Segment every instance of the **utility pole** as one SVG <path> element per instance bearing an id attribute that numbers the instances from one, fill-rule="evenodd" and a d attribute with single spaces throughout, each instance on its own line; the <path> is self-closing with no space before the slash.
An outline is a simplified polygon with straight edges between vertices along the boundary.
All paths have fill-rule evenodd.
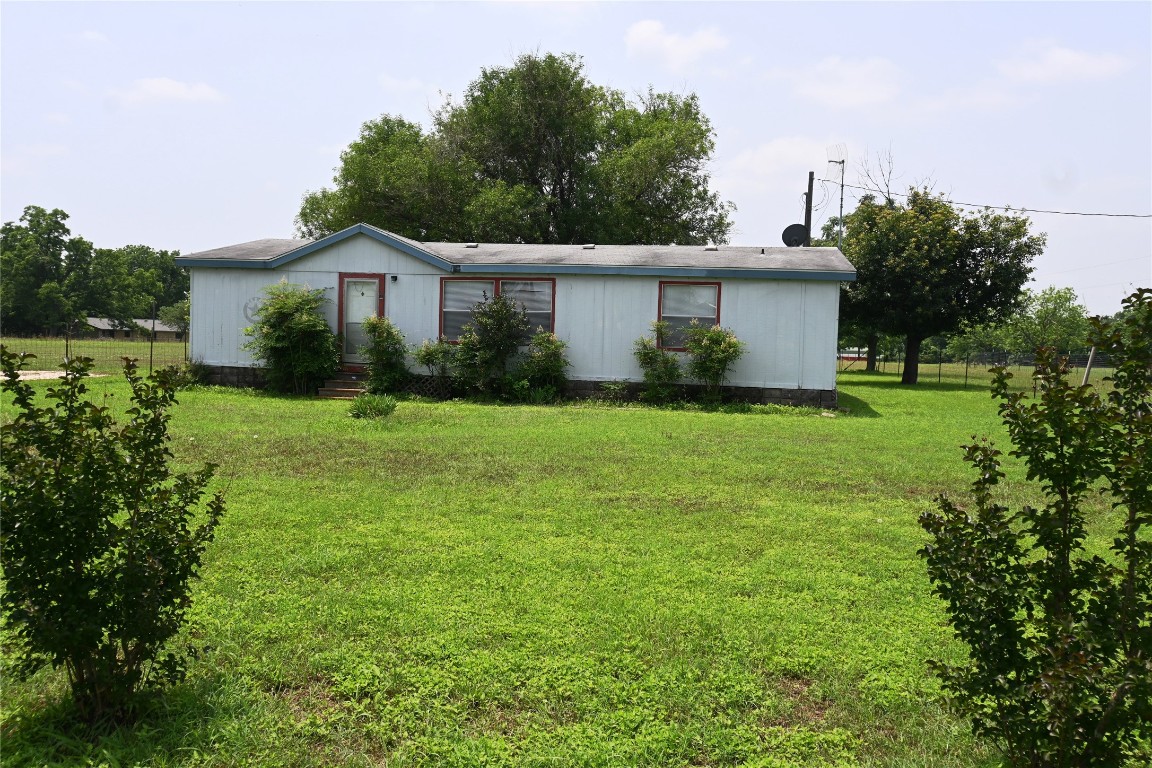
<path id="1" fill-rule="evenodd" d="M 806 235 L 804 244 L 805 248 L 811 246 L 812 209 L 812 205 L 814 178 L 814 172 L 809 172 L 807 191 L 805 199 L 805 211 L 804 224 Z"/>

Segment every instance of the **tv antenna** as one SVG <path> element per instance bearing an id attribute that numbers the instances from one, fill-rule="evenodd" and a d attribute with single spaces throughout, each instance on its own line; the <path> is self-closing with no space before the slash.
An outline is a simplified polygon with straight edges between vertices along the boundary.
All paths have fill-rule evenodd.
<path id="1" fill-rule="evenodd" d="M 844 209 L 845 167 L 846 162 L 843 158 L 838 160 L 829 160 L 829 164 L 838 164 L 840 167 L 840 200 L 838 236 L 838 246 L 842 251 L 844 228 Z"/>

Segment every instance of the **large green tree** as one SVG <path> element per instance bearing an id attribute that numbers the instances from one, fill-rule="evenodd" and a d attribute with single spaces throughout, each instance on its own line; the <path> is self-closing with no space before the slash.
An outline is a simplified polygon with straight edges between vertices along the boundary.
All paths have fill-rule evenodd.
<path id="1" fill-rule="evenodd" d="M 0 319 L 6 333 L 53 331 L 66 331 L 82 317 L 89 292 L 89 278 L 93 252 L 92 244 L 83 238 L 73 237 L 65 222 L 69 216 L 60 209 L 47 210 L 37 206 L 27 206 L 18 222 L 6 222 L 0 229 Z"/>
<path id="2" fill-rule="evenodd" d="M 999 322 L 1021 306 L 1023 286 L 1031 273 L 1030 261 L 1043 251 L 1046 236 L 1030 234 L 1028 219 L 997 214 L 987 210 L 968 215 L 926 190 L 912 188 L 904 205 L 866 195 L 846 219 L 845 252 L 857 269 L 857 281 L 846 286 L 842 295 L 842 315 L 846 322 L 883 333 L 897 334 L 905 338 L 905 361 L 902 382 L 916 384 L 922 340 L 959 329 L 963 323 Z"/>
<path id="3" fill-rule="evenodd" d="M 149 317 L 153 308 L 176 304 L 188 296 L 188 273 L 175 265 L 176 253 L 134 244 L 116 249 L 97 249 L 86 239 L 72 235 L 66 223 L 69 215 L 60 209 L 47 210 L 38 206 L 27 206 L 19 222 L 6 222 L 0 230 L 0 319 L 6 333 L 58 333 L 74 331 L 87 315 L 127 322 L 134 318 Z"/>
<path id="4" fill-rule="evenodd" d="M 484 68 L 457 103 L 447 102 L 434 114 L 430 133 L 398 116 L 384 115 L 363 125 L 359 138 L 342 153 L 332 188 L 306 194 L 296 221 L 299 233 L 318 238 L 361 221 L 419 240 L 473 240 L 546 243 L 684 243 L 727 242 L 733 207 L 709 189 L 708 163 L 714 148 L 713 130 L 696 97 L 653 92 L 629 101 L 622 93 L 590 83 L 584 73 L 582 60 L 575 55 L 525 54 L 510 67 Z"/>
<path id="5" fill-rule="evenodd" d="M 1087 341 L 1091 328 L 1087 309 L 1080 303 L 1073 288 L 1048 287 L 1038 292 L 1027 290 L 1022 297 L 1020 309 L 998 324 L 965 324 L 963 331 L 949 342 L 949 349 L 955 356 L 992 351 L 1005 351 L 1028 356 L 1043 346 L 1061 354 L 1085 351 L 1089 345 Z"/>

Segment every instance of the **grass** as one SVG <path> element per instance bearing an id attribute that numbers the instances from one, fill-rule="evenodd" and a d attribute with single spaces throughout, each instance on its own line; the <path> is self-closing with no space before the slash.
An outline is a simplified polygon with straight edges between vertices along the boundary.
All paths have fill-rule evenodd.
<path id="1" fill-rule="evenodd" d="M 174 449 L 181 463 L 216 462 L 229 505 L 198 584 L 188 637 L 209 647 L 187 682 L 154 701 L 137 726 L 92 738 L 69 727 L 62 675 L 43 671 L 25 684 L 5 678 L 0 754 L 5 765 L 308 766 L 994 766 L 999 758 L 947 710 L 925 661 L 960 655 L 915 552 L 925 541 L 916 519 L 937 493 L 962 491 L 971 480 L 958 447 L 975 433 L 1004 438 L 987 390 L 929 383 L 904 389 L 894 374 L 841 374 L 841 414 L 773 407 L 720 412 L 583 405 L 543 407 L 403 402 L 387 420 L 352 420 L 346 403 L 208 388 L 183 392 L 173 422 Z M 125 385 L 110 377 L 93 381 L 92 391 L 126 401 Z M 1009 499 L 1018 504 L 1035 491 L 1018 484 Z"/>

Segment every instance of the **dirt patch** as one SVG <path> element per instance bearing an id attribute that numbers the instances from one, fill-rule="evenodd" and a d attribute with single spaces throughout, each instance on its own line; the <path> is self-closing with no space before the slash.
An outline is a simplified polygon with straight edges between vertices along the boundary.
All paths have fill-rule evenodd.
<path id="1" fill-rule="evenodd" d="M 19 380 L 39 380 L 58 379 L 63 376 L 63 371 L 19 371 Z M 95 378 L 107 376 L 107 374 L 89 374 L 89 378 Z"/>
<path id="2" fill-rule="evenodd" d="M 776 681 L 777 688 L 792 704 L 791 710 L 785 714 L 773 718 L 764 724 L 771 726 L 788 728 L 812 725 L 823 721 L 831 703 L 825 699 L 816 698 L 810 691 L 813 685 L 812 681 L 801 676 L 787 675 Z"/>

